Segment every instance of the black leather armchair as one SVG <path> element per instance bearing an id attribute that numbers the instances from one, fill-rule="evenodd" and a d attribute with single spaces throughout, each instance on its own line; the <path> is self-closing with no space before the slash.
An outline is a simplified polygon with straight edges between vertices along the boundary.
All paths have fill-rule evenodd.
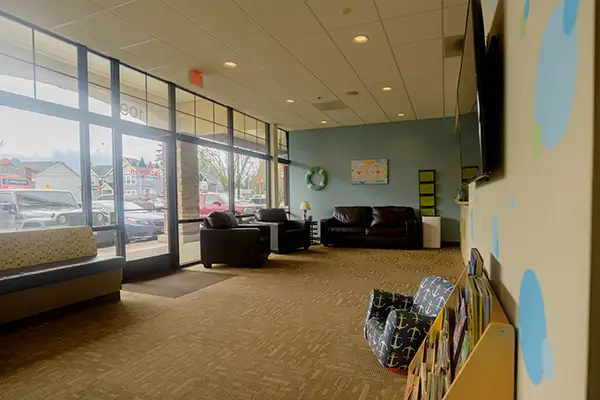
<path id="1" fill-rule="evenodd" d="M 295 251 L 299 249 L 308 249 L 310 245 L 310 225 L 304 221 L 294 220 L 288 220 L 284 209 L 261 209 L 256 214 L 256 223 L 270 227 L 271 243 L 271 251 L 278 253 L 287 253 Z"/>
<path id="2" fill-rule="evenodd" d="M 211 268 L 213 263 L 219 263 L 233 265 L 246 265 L 256 267 L 260 266 L 268 257 L 270 253 L 270 229 L 265 226 L 238 224 L 234 216 L 229 212 L 213 212 L 208 215 L 200 232 L 200 243 L 201 261 L 205 268 Z"/>

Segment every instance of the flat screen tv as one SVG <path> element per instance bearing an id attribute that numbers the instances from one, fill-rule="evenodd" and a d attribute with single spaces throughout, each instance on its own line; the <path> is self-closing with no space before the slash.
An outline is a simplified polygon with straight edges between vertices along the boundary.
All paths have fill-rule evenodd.
<path id="1" fill-rule="evenodd" d="M 502 145 L 503 131 L 503 103 L 504 95 L 502 34 L 498 32 L 491 32 L 486 44 L 486 36 L 480 0 L 470 0 L 467 15 L 457 94 L 455 117 L 455 124 L 460 143 L 461 164 L 463 183 L 488 177 L 501 170 L 503 157 Z"/>

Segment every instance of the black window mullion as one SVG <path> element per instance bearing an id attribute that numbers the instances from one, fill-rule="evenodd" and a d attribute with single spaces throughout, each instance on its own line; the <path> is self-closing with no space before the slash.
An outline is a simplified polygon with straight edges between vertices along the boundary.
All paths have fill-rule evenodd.
<path id="1" fill-rule="evenodd" d="M 79 123 L 80 159 L 81 185 L 81 194 L 84 219 L 84 223 L 89 226 L 93 226 L 91 184 L 91 166 L 90 143 L 90 133 L 88 115 L 89 110 L 88 81 L 88 73 L 87 50 L 84 46 L 77 46 L 78 92 L 78 105 L 81 117 Z"/>
<path id="2" fill-rule="evenodd" d="M 126 252 L 125 245 L 125 225 L 124 202 L 123 167 L 122 132 L 120 129 L 116 128 L 120 121 L 120 114 L 121 110 L 120 103 L 120 72 L 119 63 L 116 59 L 111 59 L 111 72 L 110 76 L 111 82 L 111 116 L 114 126 L 112 130 L 113 148 L 113 197 L 115 201 L 115 212 L 117 219 L 117 224 L 118 228 L 116 244 L 116 254 L 120 256 L 125 256 Z"/>
<path id="3" fill-rule="evenodd" d="M 229 202 L 229 207 L 230 211 L 234 212 L 235 208 L 235 185 L 234 183 L 235 179 L 234 156 L 233 147 L 228 149 L 228 173 L 229 175 L 228 180 Z M 230 107 L 227 108 L 228 116 L 228 134 L 230 145 L 233 146 L 234 135 L 234 118 L 233 109 Z"/>
<path id="4" fill-rule="evenodd" d="M 168 235 L 169 252 L 171 259 L 171 266 L 174 268 L 180 268 L 178 217 L 178 207 L 177 196 L 178 190 L 183 190 L 183 188 L 178 188 L 177 180 L 177 144 L 176 135 L 177 129 L 176 124 L 177 120 L 176 115 L 176 89 L 174 84 L 168 83 L 168 90 L 169 118 L 169 130 L 174 134 L 169 137 L 168 143 L 163 143 L 163 149 L 167 148 L 166 168 L 167 198 L 167 219 L 168 225 L 167 229 Z"/>

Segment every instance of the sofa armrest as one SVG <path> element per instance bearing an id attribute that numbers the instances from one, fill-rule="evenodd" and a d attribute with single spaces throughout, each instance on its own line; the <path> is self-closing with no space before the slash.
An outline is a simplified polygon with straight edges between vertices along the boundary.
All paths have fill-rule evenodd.
<path id="1" fill-rule="evenodd" d="M 241 228 L 258 228 L 260 232 L 260 237 L 265 237 L 270 236 L 271 230 L 269 226 L 264 224 L 254 223 L 249 223 L 247 224 L 239 224 L 238 227 Z"/>
<path id="2" fill-rule="evenodd" d="M 365 322 L 366 327 L 366 321 L 373 317 L 380 317 L 386 315 L 392 311 L 396 310 L 409 311 L 413 303 L 413 298 L 410 296 L 381 290 L 377 289 L 373 289 L 370 297 L 368 309 Z"/>
<path id="3" fill-rule="evenodd" d="M 407 369 L 414 356 L 428 333 L 431 326 L 435 320 L 435 317 L 428 317 L 409 311 L 393 310 L 389 314 L 385 324 L 384 331 L 380 340 L 386 345 L 381 345 L 388 351 L 387 360 L 388 364 L 387 367 L 394 368 Z"/>
<path id="4" fill-rule="evenodd" d="M 308 229 L 310 225 L 305 221 L 303 220 L 288 220 L 286 223 L 287 226 L 292 229 Z"/>

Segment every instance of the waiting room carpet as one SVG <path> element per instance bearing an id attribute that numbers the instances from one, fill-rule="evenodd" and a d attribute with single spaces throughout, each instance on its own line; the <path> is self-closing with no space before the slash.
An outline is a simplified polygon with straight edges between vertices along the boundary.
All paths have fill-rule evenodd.
<path id="1" fill-rule="evenodd" d="M 177 298 L 234 277 L 235 275 L 219 273 L 204 272 L 198 271 L 184 270 L 177 273 L 164 276 L 153 277 L 147 279 L 129 283 L 123 285 L 123 291 L 133 292 L 165 297 Z"/>
<path id="2" fill-rule="evenodd" d="M 233 278 L 177 298 L 161 297 L 123 291 L 121 302 L 99 306 L 40 325 L 0 336 L 0 399 L 55 400 L 86 399 L 102 400 L 107 399 L 141 400 L 145 399 L 260 400 L 324 399 L 359 400 L 376 399 L 381 400 L 402 399 L 406 377 L 390 373 L 378 364 L 363 337 L 363 326 L 370 290 L 375 287 L 414 294 L 422 277 L 431 273 L 454 278 L 461 272 L 462 262 L 458 249 L 415 251 L 329 249 L 314 246 L 310 251 L 284 256 L 276 255 L 260 269 L 215 267 L 211 273 L 236 274 Z M 202 266 L 191 268 L 202 272 Z"/>

